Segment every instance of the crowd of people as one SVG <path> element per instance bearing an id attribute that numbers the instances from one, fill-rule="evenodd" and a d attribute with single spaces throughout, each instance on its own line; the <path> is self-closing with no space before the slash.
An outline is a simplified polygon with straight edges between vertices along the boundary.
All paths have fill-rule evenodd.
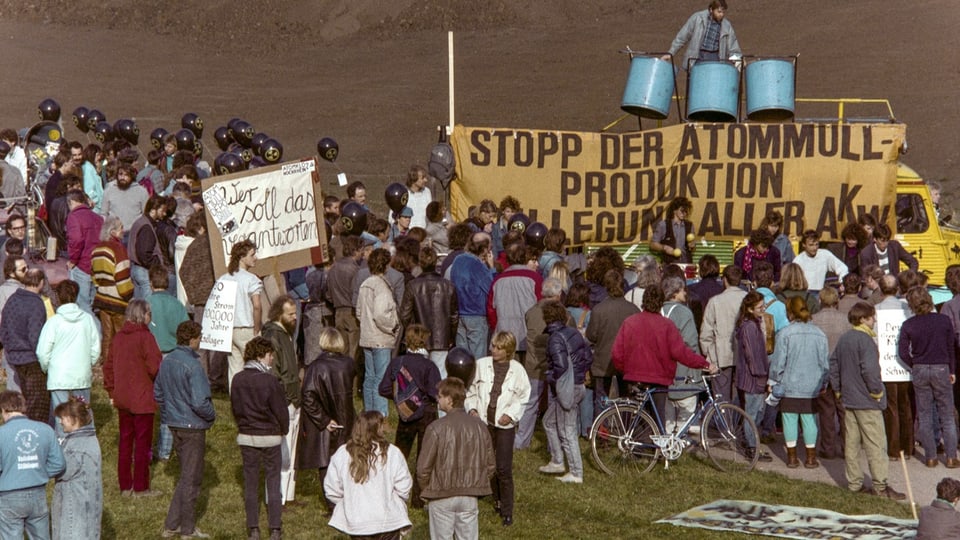
<path id="1" fill-rule="evenodd" d="M 380 218 L 368 204 L 366 186 L 357 181 L 323 200 L 330 255 L 322 264 L 286 271 L 277 294 L 256 274 L 257 245 L 247 239 L 233 244 L 224 275 L 215 275 L 198 181 L 208 173 L 193 155 L 171 141 L 140 164 L 136 148 L 115 140 L 103 146 L 65 142 L 40 179 L 46 191 L 45 217 L 68 262 L 69 278 L 53 285 L 26 259 L 23 215 L 10 214 L 0 249 L 5 280 L 0 287 L 0 339 L 8 393 L 0 394 L 5 430 L 27 424 L 37 443 L 28 448 L 0 435 L 0 504 L 18 510 L 0 513 L 0 530 L 48 536 L 45 485 L 55 478 L 51 526 L 55 538 L 97 538 L 103 501 L 99 447 L 90 406 L 95 366 L 102 366 L 103 383 L 118 418 L 117 488 L 122 497 L 159 497 L 150 480 L 150 461 L 178 458 L 179 474 L 161 536 L 203 539 L 195 514 L 204 475 L 206 432 L 217 422 L 212 393 L 228 392 L 242 461 L 246 535 L 261 538 L 259 509 L 264 499 L 270 538 L 281 538 L 283 505 L 296 505 L 296 471 L 317 470 L 330 526 L 357 538 L 397 538 L 410 529 L 409 508 L 427 508 L 433 538 L 477 538 L 479 498 L 490 497 L 504 527 L 515 522 L 513 455 L 530 447 L 541 418 L 550 458 L 538 471 L 573 486 L 585 480 L 580 444 L 609 397 L 653 387 L 665 430 L 679 429 L 695 411 L 699 396 L 688 388 L 706 370 L 717 374 L 714 390 L 744 408 L 760 429 L 760 439 L 744 441 L 744 454 L 770 462 L 768 448 L 782 438 L 789 466 L 819 467 L 819 459 L 846 458 L 847 489 L 902 499 L 887 483 L 888 462 L 918 455 L 926 466 L 960 467 L 953 414 L 960 299 L 950 300 L 937 314 L 916 261 L 870 214 L 845 227 L 836 253 L 824 248 L 816 231 L 803 231 L 796 254 L 777 211 L 769 213 L 725 269 L 713 255 L 698 257 L 691 239 L 693 203 L 680 196 L 671 201 L 646 253 L 629 262 L 610 246 L 590 252 L 568 248 L 565 230 L 529 222 L 517 197 L 481 201 L 462 222 L 453 222 L 445 207 L 445 186 L 416 164 L 407 173 L 405 204 Z M 211 290 L 229 281 L 237 292 L 229 354 L 200 349 L 201 321 Z M 888 380 L 880 367 L 874 328 L 877 310 L 899 310 L 908 316 L 899 336 L 899 356 L 912 381 Z M 349 227 L 340 214 L 349 203 L 363 208 L 363 228 Z M 946 283 L 960 294 L 960 265 L 947 270 Z M 384 438 L 391 408 L 397 416 L 395 441 Z M 870 487 L 858 465 L 861 448 L 868 456 Z M 695 261 L 699 280 L 690 280 L 683 265 Z M 7 464 L 35 462 L 28 475 Z M 469 372 L 447 368 L 454 356 Z"/>

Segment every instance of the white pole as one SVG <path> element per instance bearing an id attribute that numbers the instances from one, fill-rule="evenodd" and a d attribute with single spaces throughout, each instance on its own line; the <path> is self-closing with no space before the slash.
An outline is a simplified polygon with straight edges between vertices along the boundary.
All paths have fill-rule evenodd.
<path id="1" fill-rule="evenodd" d="M 449 124 L 447 127 L 447 135 L 451 135 L 454 125 L 454 105 L 455 101 L 454 86 L 454 49 L 453 32 L 448 30 L 448 65 L 449 79 L 448 83 L 449 105 Z"/>

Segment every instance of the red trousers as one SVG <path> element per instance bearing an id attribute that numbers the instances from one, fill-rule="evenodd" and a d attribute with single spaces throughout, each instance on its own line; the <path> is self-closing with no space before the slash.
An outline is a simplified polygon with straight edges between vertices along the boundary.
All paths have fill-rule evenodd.
<path id="1" fill-rule="evenodd" d="M 150 470 L 151 450 L 153 435 L 154 414 L 133 414 L 128 411 L 118 409 L 119 423 L 118 472 L 119 487 L 121 491 L 133 490 L 137 492 L 148 490 L 150 486 Z"/>

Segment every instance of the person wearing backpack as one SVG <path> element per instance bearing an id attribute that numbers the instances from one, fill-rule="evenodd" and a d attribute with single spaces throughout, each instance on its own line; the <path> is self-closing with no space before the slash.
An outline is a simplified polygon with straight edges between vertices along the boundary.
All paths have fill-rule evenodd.
<path id="1" fill-rule="evenodd" d="M 378 389 L 380 395 L 394 401 L 399 419 L 394 443 L 406 460 L 416 440 L 418 450 L 417 459 L 423 444 L 423 437 L 428 426 L 438 418 L 437 400 L 438 385 L 441 379 L 439 369 L 428 357 L 427 344 L 430 340 L 431 332 L 424 325 L 415 323 L 408 326 L 405 332 L 405 340 L 408 353 L 392 359 L 387 367 Z M 411 500 L 413 508 L 422 508 L 419 483 L 414 479 L 413 491 Z"/>

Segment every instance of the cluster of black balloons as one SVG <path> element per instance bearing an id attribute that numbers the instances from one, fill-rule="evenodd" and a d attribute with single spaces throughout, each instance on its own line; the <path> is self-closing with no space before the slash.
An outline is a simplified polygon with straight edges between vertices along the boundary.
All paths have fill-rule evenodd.
<path id="1" fill-rule="evenodd" d="M 215 142 L 222 153 L 214 159 L 214 174 L 228 174 L 248 169 L 281 163 L 283 156 L 283 146 L 278 140 L 263 132 L 257 132 L 250 123 L 240 118 L 233 118 L 224 126 L 218 127 L 214 133 Z M 133 119 L 121 118 L 110 125 L 105 114 L 98 109 L 81 106 L 72 111 L 73 124 L 83 133 L 92 133 L 100 144 L 115 140 L 124 140 L 135 146 L 139 144 L 140 129 Z M 182 116 L 180 129 L 174 133 L 175 149 L 192 151 L 198 159 L 203 156 L 203 145 L 200 140 L 204 130 L 204 120 L 196 113 L 188 112 Z M 60 105 L 51 98 L 45 98 L 38 106 L 38 116 L 42 122 L 59 122 L 61 115 Z M 335 162 L 339 154 L 339 146 L 333 138 L 325 137 L 317 142 L 317 152 L 326 161 Z M 155 149 L 163 151 L 165 144 L 164 140 L 170 132 L 159 126 L 150 133 L 150 142 Z"/>
<path id="2" fill-rule="evenodd" d="M 540 249 L 544 249 L 544 240 L 548 229 L 545 224 L 538 222 L 531 222 L 528 216 L 522 213 L 517 213 L 512 216 L 508 222 L 508 230 L 520 232 L 524 237 L 526 244 Z"/>

